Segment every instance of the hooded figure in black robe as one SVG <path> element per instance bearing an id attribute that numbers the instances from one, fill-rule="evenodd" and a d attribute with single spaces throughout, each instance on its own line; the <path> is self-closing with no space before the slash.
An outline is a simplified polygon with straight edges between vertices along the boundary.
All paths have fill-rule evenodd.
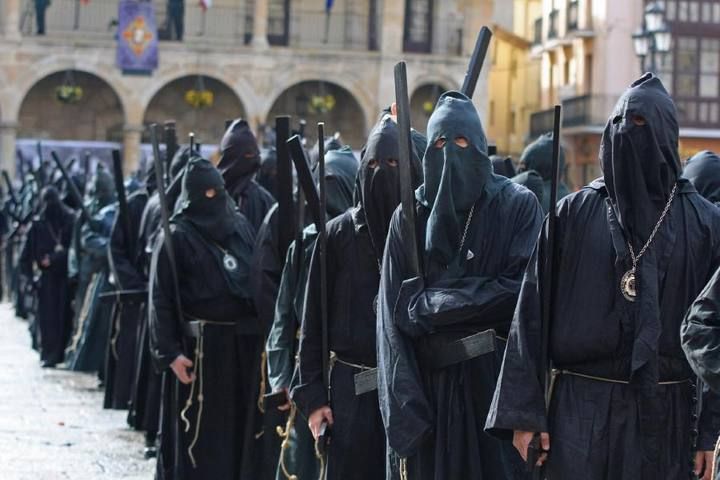
<path id="1" fill-rule="evenodd" d="M 26 277 L 32 279 L 39 271 L 37 324 L 40 338 L 40 353 L 43 366 L 52 367 L 62 362 L 65 347 L 70 337 L 72 325 L 72 313 L 67 273 L 67 254 L 72 235 L 74 216 L 70 209 L 63 205 L 58 191 L 52 186 L 46 186 L 42 193 L 42 209 L 39 216 L 34 220 L 27 234 L 20 260 L 20 267 Z"/>
<path id="2" fill-rule="evenodd" d="M 532 143 L 527 146 L 523 152 L 520 161 L 519 173 L 529 170 L 534 170 L 541 176 L 544 182 L 543 192 L 541 204 L 545 213 L 549 212 L 550 193 L 552 174 L 552 133 L 547 133 L 540 136 Z M 569 194 L 568 188 L 562 180 L 565 168 L 564 150 L 561 145 L 560 154 L 560 168 L 561 176 L 557 196 L 558 201 Z"/>
<path id="3" fill-rule="evenodd" d="M 538 372 L 540 343 L 544 270 L 542 261 L 549 246 L 544 232 L 527 268 L 487 426 L 494 434 L 514 434 L 515 445 L 524 454 L 533 432 L 550 432 L 543 443 L 550 449 L 546 469 L 551 478 L 640 480 L 688 478 L 693 447 L 692 431 L 693 391 L 692 372 L 680 346 L 679 327 L 685 312 L 720 263 L 720 212 L 680 176 L 677 112 L 672 100 L 659 79 L 647 73 L 622 94 L 604 130 L 599 156 L 604 177 L 559 202 L 557 224 L 549 349 L 552 366 L 560 372 L 555 378 L 548 415 Z M 706 397 L 697 450 L 711 450 L 718 423 L 714 398 Z M 652 241 L 637 263 L 634 282 L 627 282 L 633 264 L 632 252 L 638 255 L 651 237 Z M 699 455 L 701 471 L 706 454 Z"/>
<path id="4" fill-rule="evenodd" d="M 299 328 L 303 313 L 309 265 L 317 234 L 316 226 L 312 224 L 304 230 L 302 235 L 301 252 L 297 252 L 295 241 L 289 246 L 279 288 L 274 320 L 266 345 L 269 385 L 272 392 L 284 391 L 288 392 L 292 386 L 291 381 L 295 370 Z M 354 182 L 357 174 L 358 162 L 349 146 L 326 153 L 325 158 L 326 195 L 327 201 L 326 215 L 330 220 L 340 215 L 352 206 Z M 305 419 L 296 415 L 294 425 L 289 434 L 288 445 L 282 449 L 282 458 L 276 474 L 276 480 L 286 480 L 284 470 L 300 479 L 315 479 L 318 475 L 318 465 L 314 452 L 314 443 Z"/>
<path id="5" fill-rule="evenodd" d="M 138 234 L 143 212 L 148 200 L 149 193 L 154 189 L 154 172 L 150 171 L 150 181 L 147 187 L 131 193 L 127 196 L 127 212 L 130 238 L 126 238 L 125 221 L 119 208 L 112 228 L 109 252 L 109 260 L 114 289 L 118 294 L 114 307 L 106 358 L 106 382 L 104 408 L 128 409 L 131 397 L 137 357 L 137 346 L 139 335 L 139 325 L 146 310 L 148 280 L 144 270 L 146 255 Z"/>
<path id="6" fill-rule="evenodd" d="M 263 334 L 253 307 L 249 287 L 249 268 L 253 242 L 253 229 L 237 209 L 224 187 L 222 176 L 206 159 L 193 158 L 186 168 L 176 214 L 172 217 L 171 234 L 180 298 L 177 298 L 164 234 L 160 234 L 153 254 L 150 289 L 150 345 L 157 366 L 165 372 L 158 467 L 158 479 L 166 480 L 254 478 L 247 474 L 247 465 L 253 461 L 254 409 L 257 399 L 257 376 Z M 177 304 L 182 307 L 183 317 L 178 317 Z"/>
<path id="7" fill-rule="evenodd" d="M 149 344 L 149 317 L 146 304 L 138 330 L 138 351 L 130 404 L 128 415 L 128 424 L 134 428 L 145 432 L 146 449 L 144 455 L 151 457 L 156 453 L 156 439 L 159 423 L 162 377 L 152 364 L 152 357 Z M 150 260 L 160 228 L 160 209 L 154 171 L 151 169 L 148 174 L 147 189 L 150 197 L 143 211 L 139 227 L 138 237 L 139 247 L 144 249 L 143 254 L 139 261 L 142 266 L 143 277 L 147 279 L 150 274 Z M 190 147 L 182 147 L 176 154 L 171 163 L 169 171 L 170 185 L 166 190 L 167 203 L 174 208 L 177 198 L 180 194 L 182 175 L 190 157 Z"/>
<path id="8" fill-rule="evenodd" d="M 111 230 L 116 211 L 115 198 L 116 194 L 112 177 L 106 169 L 98 165 L 88 193 L 87 209 L 91 215 L 91 219 L 84 219 L 80 215 L 75 225 L 74 237 L 69 252 L 69 270 L 78 272 L 78 289 L 75 300 L 75 332 L 71 343 L 66 352 L 66 362 L 70 370 L 98 372 L 102 382 L 104 375 L 104 362 L 113 304 L 100 299 L 100 294 L 113 290 L 109 280 L 108 248 Z"/>
<path id="9" fill-rule="evenodd" d="M 704 198 L 720 207 L 720 156 L 711 151 L 705 150 L 696 154 L 688 160 L 683 171 L 683 177 L 689 180 L 697 190 Z"/>
<path id="10" fill-rule="evenodd" d="M 418 244 L 424 276 L 411 278 L 406 245 L 416 239 L 406 238 L 401 207 L 393 216 L 383 262 L 377 329 L 378 353 L 378 387 L 383 420 L 390 447 L 401 457 L 406 459 L 408 478 L 446 480 L 459 478 L 488 479 L 510 479 L 521 461 L 509 443 L 492 438 L 482 430 L 492 395 L 504 345 L 489 331 L 489 346 L 485 351 L 450 359 L 448 353 L 454 352 L 453 342 L 493 328 L 502 336 L 507 332 L 520 287 L 521 278 L 541 224 L 541 207 L 530 192 L 507 179 L 493 174 L 481 121 L 470 99 L 458 92 L 448 92 L 441 96 L 428 124 L 428 144 L 423 161 L 424 183 L 416 192 Z"/>
<path id="11" fill-rule="evenodd" d="M 220 147 L 221 155 L 218 167 L 224 178 L 227 191 L 236 202 L 241 212 L 249 221 L 253 228 L 257 231 L 275 200 L 271 194 L 254 180 L 255 175 L 261 165 L 260 151 L 255 137 L 248 124 L 245 120 L 237 119 L 229 126 L 222 139 Z"/>
<path id="12" fill-rule="evenodd" d="M 313 437 L 317 437 L 320 424 L 325 420 L 332 431 L 327 460 L 327 479 L 353 479 L 382 478 L 384 472 L 385 444 L 376 391 L 355 395 L 354 375 L 376 366 L 374 301 L 377 295 L 380 259 L 392 213 L 400 202 L 398 137 L 397 124 L 386 115 L 371 132 L 362 155 L 356 186 L 357 206 L 327 223 L 327 276 L 324 280 L 327 296 L 329 352 L 322 352 L 321 304 L 320 287 L 322 281 L 317 244 L 314 249 L 310 265 L 304 315 L 302 321 L 297 371 L 291 395 L 299 410 L 308 420 Z M 322 364 L 323 355 L 331 355 L 330 396 L 323 381 Z M 361 444 L 363 449 L 362 454 L 356 450 Z"/>

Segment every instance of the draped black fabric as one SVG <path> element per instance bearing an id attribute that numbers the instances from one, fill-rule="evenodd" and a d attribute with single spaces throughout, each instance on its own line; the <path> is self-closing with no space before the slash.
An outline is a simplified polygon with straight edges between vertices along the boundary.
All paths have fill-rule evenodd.
<path id="1" fill-rule="evenodd" d="M 136 365 L 140 322 L 142 321 L 141 314 L 145 312 L 145 298 L 125 298 L 120 296 L 115 303 L 107 347 L 104 408 L 127 409 L 131 396 Z M 127 199 L 130 236 L 126 237 L 122 212 L 118 211 L 110 234 L 109 261 L 116 291 L 147 291 L 147 278 L 144 271 L 144 261 L 145 257 L 144 246 L 140 244 L 139 229 L 143 212 L 148 200 L 147 191 L 143 189 L 131 194 Z"/>
<path id="2" fill-rule="evenodd" d="M 417 190 L 418 210 L 416 230 L 421 250 L 424 277 L 411 277 L 405 245 L 415 239 L 404 238 L 402 207 L 393 216 L 382 266 L 377 327 L 378 357 L 378 393 L 385 431 L 391 448 L 407 460 L 408 478 L 444 480 L 459 478 L 500 479 L 522 476 L 519 457 L 509 442 L 491 438 L 483 429 L 502 355 L 502 342 L 496 342 L 496 351 L 442 367 L 435 365 L 437 351 L 455 340 L 489 329 L 495 329 L 501 335 L 508 330 L 524 270 L 541 224 L 541 208 L 533 194 L 526 189 L 492 173 L 485 140 L 479 118 L 468 98 L 456 91 L 442 96 L 429 123 L 428 144 L 423 162 L 426 184 Z"/>
<path id="3" fill-rule="evenodd" d="M 356 207 L 327 223 L 327 276 L 324 280 L 327 296 L 329 348 L 336 353 L 338 360 L 332 369 L 330 405 L 333 409 L 335 422 L 332 428 L 332 438 L 328 460 L 328 479 L 354 479 L 381 478 L 384 474 L 385 445 L 376 392 L 367 393 L 360 396 L 355 395 L 353 377 L 362 370 L 340 363 L 345 362 L 372 367 L 376 365 L 374 300 L 377 294 L 379 270 L 374 249 L 367 226 L 357 218 L 363 211 Z M 321 283 L 320 262 L 316 243 L 310 266 L 299 348 L 297 375 L 291 393 L 293 400 L 305 417 L 328 403 L 328 392 L 323 384 L 322 371 Z M 356 445 L 364 445 L 363 455 L 356 455 Z"/>
<path id="4" fill-rule="evenodd" d="M 505 157 L 497 155 L 491 155 L 490 158 L 492 164 L 493 172 L 497 175 L 503 176 L 507 178 L 513 178 L 517 173 L 515 168 L 511 157 Z"/>
<path id="5" fill-rule="evenodd" d="M 32 222 L 19 258 L 19 267 L 26 278 L 32 281 L 35 276 L 35 272 L 39 272 L 37 291 L 38 302 L 37 325 L 39 330 L 41 359 L 47 366 L 53 366 L 63 361 L 65 347 L 70 337 L 72 325 L 72 315 L 69 284 L 67 276 L 67 253 L 71 242 L 73 226 L 73 213 L 62 204 L 59 194 L 54 187 L 46 187 L 42 196 L 42 213 Z M 48 262 L 45 266 L 44 259 Z"/>
<path id="6" fill-rule="evenodd" d="M 543 192 L 542 196 L 538 197 L 545 213 L 549 211 L 550 194 L 552 175 L 552 154 L 553 144 L 552 133 L 547 133 L 540 136 L 526 147 L 520 159 L 520 167 L 518 173 L 521 173 L 532 170 L 536 172 L 542 177 L 543 183 Z M 569 191 L 563 179 L 565 170 L 565 161 L 564 150 L 561 145 L 559 158 L 560 166 L 560 181 L 558 185 L 557 199 L 559 200 L 568 195 Z"/>
<path id="7" fill-rule="evenodd" d="M 157 365 L 165 372 L 158 466 L 158 479 L 254 478 L 256 460 L 254 436 L 256 432 L 255 415 L 262 331 L 253 307 L 248 283 L 254 231 L 242 215 L 233 214 L 233 229 L 222 245 L 207 238 L 211 225 L 199 227 L 182 212 L 173 217 L 171 234 L 178 277 L 180 300 L 185 318 L 178 318 L 175 293 L 164 234 L 159 234 L 152 260 L 150 292 L 150 347 Z M 204 367 L 195 373 L 203 378 L 202 383 L 197 379 L 192 398 L 189 386 L 180 385 L 166 367 L 182 353 Z M 197 340 L 184 335 L 184 322 L 194 319 L 209 321 L 200 337 L 204 343 L 203 356 L 192 354 Z M 180 414 L 189 397 L 194 405 L 185 413 L 192 428 L 185 432 Z M 237 261 L 235 269 L 228 269 L 222 260 L 229 252 Z M 203 168 L 188 168 L 188 175 L 209 173 Z M 186 186 L 197 187 L 200 192 L 208 184 L 188 182 Z M 195 198 L 195 191 L 188 191 L 188 198 Z M 194 467 L 190 453 L 191 447 L 196 463 Z M 216 325 L 215 321 L 233 325 Z M 200 393 L 203 399 L 200 412 Z"/>
<path id="8" fill-rule="evenodd" d="M 535 170 L 527 170 L 511 178 L 511 181 L 525 187 L 533 193 L 541 204 L 542 205 L 544 198 L 544 182 L 541 176 Z"/>
<path id="9" fill-rule="evenodd" d="M 554 311 L 549 350 L 554 367 L 592 376 L 627 381 L 633 378 L 633 353 L 639 322 L 651 320 L 659 325 L 655 359 L 659 381 L 688 381 L 692 374 L 680 347 L 679 327 L 684 312 L 720 263 L 720 211 L 699 196 L 687 181 L 680 182 L 678 195 L 652 246 L 643 258 L 637 273 L 639 282 L 638 301 L 629 303 L 620 292 L 620 279 L 630 266 L 628 249 L 603 182 L 599 180 L 562 200 L 558 206 L 555 273 L 552 296 Z M 691 446 L 691 408 L 690 382 L 662 386 L 647 385 L 638 377 L 630 385 L 614 384 L 562 374 L 556 381 L 548 418 L 546 414 L 538 369 L 542 304 L 543 255 L 548 247 L 543 233 L 527 269 L 487 426 L 494 433 L 503 434 L 510 430 L 551 432 L 550 472 L 554 478 L 577 478 L 599 479 L 610 478 L 627 479 L 686 478 Z M 700 448 L 705 449 L 718 427 L 717 418 L 708 418 L 700 424 Z M 703 398 L 710 413 L 717 399 Z"/>
<path id="10" fill-rule="evenodd" d="M 713 152 L 706 150 L 697 153 L 689 159 L 684 168 L 682 176 L 690 180 L 701 195 L 709 201 L 720 206 L 720 156 Z"/>

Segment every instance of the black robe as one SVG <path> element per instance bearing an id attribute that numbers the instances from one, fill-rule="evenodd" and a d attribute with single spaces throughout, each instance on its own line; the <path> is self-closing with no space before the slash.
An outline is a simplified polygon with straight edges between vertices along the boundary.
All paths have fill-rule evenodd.
<path id="1" fill-rule="evenodd" d="M 617 479 L 687 479 L 691 454 L 692 373 L 680 347 L 680 323 L 688 307 L 720 263 L 720 211 L 703 199 L 687 181 L 680 179 L 676 198 L 652 245 L 643 256 L 637 271 L 638 301 L 626 302 L 620 290 L 621 277 L 631 266 L 628 249 L 601 179 L 558 203 L 556 278 L 552 295 L 554 311 L 550 342 L 550 355 L 554 368 L 625 382 L 631 379 L 633 345 L 642 339 L 637 332 L 656 332 L 659 381 L 682 381 L 671 385 L 648 385 L 610 383 L 562 373 L 555 380 L 549 416 L 546 411 L 537 367 L 540 343 L 542 261 L 547 244 L 543 234 L 526 271 L 500 377 L 486 427 L 496 434 L 509 434 L 514 430 L 550 433 L 551 448 L 547 472 L 552 478 Z M 700 423 L 699 449 L 712 449 L 712 436 L 720 427 L 718 416 L 710 415 Z M 708 395 L 703 401 L 711 413 L 715 400 Z"/>
<path id="2" fill-rule="evenodd" d="M 73 214 L 68 210 L 63 208 L 62 215 L 56 221 L 50 222 L 44 215 L 34 220 L 28 232 L 22 252 L 19 265 L 26 278 L 32 280 L 36 268 L 40 272 L 37 293 L 38 299 L 37 326 L 39 330 L 41 361 L 54 365 L 63 361 L 64 351 L 71 334 L 72 320 L 71 298 L 67 273 L 67 253 L 72 238 L 73 224 Z M 50 265 L 47 269 L 40 266 L 40 261 L 47 255 L 50 260 Z M 57 245 L 61 246 L 62 250 L 56 249 Z"/>
<path id="3" fill-rule="evenodd" d="M 127 409 L 133 387 L 139 330 L 139 325 L 144 308 L 145 299 L 136 297 L 128 298 L 121 297 L 115 302 L 107 348 L 104 408 Z M 139 243 L 138 232 L 143 211 L 148 199 L 147 191 L 143 190 L 132 194 L 127 198 L 130 232 L 131 238 L 125 238 L 124 219 L 118 211 L 112 228 L 109 249 L 109 260 L 115 291 L 147 291 L 147 279 L 143 273 L 144 246 Z"/>
<path id="4" fill-rule="evenodd" d="M 262 340 L 262 332 L 249 296 L 239 297 L 231 291 L 222 269 L 222 253 L 187 222 L 178 220 L 172 225 L 172 237 L 182 306 L 186 319 L 178 320 L 170 267 L 162 232 L 158 237 L 152 260 L 150 292 L 151 305 L 150 318 L 151 349 L 158 367 L 164 371 L 162 414 L 157 472 L 159 480 L 220 479 L 253 478 L 254 458 L 254 411 L 258 398 L 257 381 Z M 234 326 L 208 325 L 204 327 L 202 379 L 195 382 L 191 408 L 185 413 L 191 427 L 185 432 L 180 413 L 191 393 L 191 386 L 181 384 L 167 367 L 181 353 L 197 364 L 198 357 L 192 353 L 198 345 L 196 340 L 182 333 L 188 320 L 193 318 L 215 322 L 231 322 Z M 237 233 L 246 251 L 238 260 L 242 269 L 247 269 L 253 241 L 253 231 L 247 223 L 243 223 Z M 192 453 L 198 465 L 193 467 L 188 451 L 197 433 L 197 440 Z M 200 413 L 198 395 L 201 383 L 204 402 Z"/>
<path id="5" fill-rule="evenodd" d="M 327 276 L 326 280 L 329 348 L 337 357 L 332 366 L 330 403 L 334 418 L 328 455 L 327 479 L 378 479 L 384 476 L 385 444 L 376 391 L 355 396 L 354 375 L 363 371 L 344 362 L 374 368 L 376 364 L 374 300 L 377 294 L 379 279 L 379 266 L 361 210 L 354 208 L 327 223 Z M 292 399 L 306 418 L 317 409 L 328 404 L 328 394 L 323 384 L 322 373 L 322 342 L 320 285 L 321 281 L 317 243 L 311 261 L 299 349 L 298 379 L 292 390 Z M 356 450 L 360 445 L 363 450 L 361 454 Z"/>
<path id="6" fill-rule="evenodd" d="M 449 278 L 443 278 L 442 267 L 430 264 L 426 254 L 424 259 L 427 287 L 417 278 L 403 281 L 410 276 L 405 244 L 411 240 L 404 238 L 401 229 L 401 208 L 393 216 L 385 252 L 379 298 L 378 347 L 380 405 L 390 446 L 402 457 L 408 458 L 408 474 L 415 479 L 451 480 L 456 478 L 499 479 L 522 477 L 521 460 L 509 441 L 494 439 L 483 431 L 502 357 L 504 342 L 497 339 L 495 351 L 442 369 L 434 368 L 425 352 L 422 359 L 416 352 L 426 350 L 434 344 L 443 343 L 489 329 L 495 329 L 501 338 L 508 331 L 524 271 L 541 224 L 541 208 L 532 192 L 496 175 L 476 205 L 462 256 L 466 259 L 468 250 L 474 253 L 464 263 L 461 272 L 450 272 Z M 418 211 L 417 233 L 423 246 L 429 210 L 421 206 Z"/>
<path id="7" fill-rule="evenodd" d="M 228 185 L 228 192 L 232 198 L 236 201 L 240 211 L 245 216 L 256 231 L 259 230 L 268 212 L 275 202 L 273 196 L 253 179 L 244 179 L 235 185 Z"/>

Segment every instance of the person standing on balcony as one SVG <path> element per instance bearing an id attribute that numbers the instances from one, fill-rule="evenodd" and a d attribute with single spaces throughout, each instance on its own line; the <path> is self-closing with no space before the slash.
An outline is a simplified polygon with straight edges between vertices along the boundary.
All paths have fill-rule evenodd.
<path id="1" fill-rule="evenodd" d="M 167 8 L 168 16 L 168 37 L 171 41 L 173 38 L 173 30 L 174 34 L 175 40 L 179 41 L 183 41 L 184 25 L 184 0 L 168 0 Z M 44 0 L 35 0 L 39 2 Z"/>
<path id="2" fill-rule="evenodd" d="M 50 0 L 34 0 L 36 18 L 37 28 L 37 35 L 45 35 L 45 16 L 46 10 L 50 5 Z"/>

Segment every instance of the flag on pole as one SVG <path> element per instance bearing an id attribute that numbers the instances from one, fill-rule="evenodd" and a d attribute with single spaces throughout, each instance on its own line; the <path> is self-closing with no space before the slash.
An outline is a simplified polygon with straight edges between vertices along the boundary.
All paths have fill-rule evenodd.
<path id="1" fill-rule="evenodd" d="M 325 9 L 328 14 L 332 8 L 333 4 L 334 4 L 334 0 L 326 0 L 326 7 Z"/>
<path id="2" fill-rule="evenodd" d="M 200 0 L 200 7 L 201 7 L 204 12 L 212 6 L 212 0 Z"/>

